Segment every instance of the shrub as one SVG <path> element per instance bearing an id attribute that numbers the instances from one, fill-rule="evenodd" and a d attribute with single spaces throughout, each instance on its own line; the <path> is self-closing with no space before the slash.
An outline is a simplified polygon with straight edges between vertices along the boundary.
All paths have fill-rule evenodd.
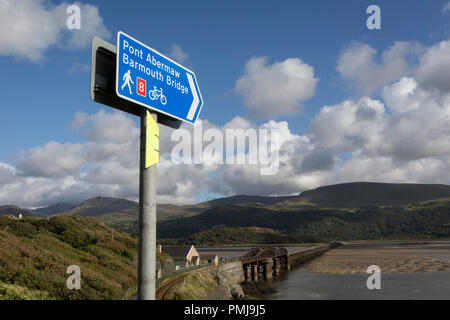
<path id="1" fill-rule="evenodd" d="M 36 227 L 25 220 L 11 220 L 9 227 L 10 232 L 19 237 L 25 237 L 32 238 L 36 235 L 38 231 Z"/>
<path id="2" fill-rule="evenodd" d="M 21 286 L 0 282 L 0 300 L 46 300 L 51 298 L 48 292 L 36 290 L 31 290 L 27 288 Z"/>
<path id="3" fill-rule="evenodd" d="M 134 255 L 130 250 L 124 249 L 123 249 L 121 253 L 123 257 L 124 257 L 132 261 L 134 259 Z"/>

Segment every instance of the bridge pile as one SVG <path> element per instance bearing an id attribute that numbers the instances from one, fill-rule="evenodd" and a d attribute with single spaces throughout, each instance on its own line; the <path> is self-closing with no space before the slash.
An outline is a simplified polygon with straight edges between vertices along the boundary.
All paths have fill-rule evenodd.
<path id="1" fill-rule="evenodd" d="M 253 281 L 256 282 L 260 279 L 264 279 L 268 280 L 272 279 L 273 274 L 278 275 L 280 274 L 281 270 L 290 270 L 292 266 L 297 266 L 320 255 L 329 250 L 339 246 L 339 243 L 332 243 L 330 244 L 326 244 L 289 250 L 283 247 L 253 248 L 241 258 L 242 266 L 243 264 L 245 278 L 247 282 Z"/>

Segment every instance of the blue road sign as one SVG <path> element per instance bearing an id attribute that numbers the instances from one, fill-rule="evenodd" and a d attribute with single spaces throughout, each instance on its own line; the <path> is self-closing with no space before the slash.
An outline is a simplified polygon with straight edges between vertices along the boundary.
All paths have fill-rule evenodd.
<path id="1" fill-rule="evenodd" d="M 193 124 L 197 119 L 203 104 L 203 100 L 197 82 L 195 74 L 190 70 L 182 66 L 176 62 L 120 31 L 117 33 L 117 58 L 116 81 L 116 94 L 122 98 L 177 119 Z"/>

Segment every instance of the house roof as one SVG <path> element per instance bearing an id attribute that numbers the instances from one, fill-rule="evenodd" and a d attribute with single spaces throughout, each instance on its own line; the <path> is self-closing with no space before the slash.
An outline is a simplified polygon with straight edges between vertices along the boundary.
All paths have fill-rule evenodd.
<path id="1" fill-rule="evenodd" d="M 186 267 L 188 262 L 186 261 L 174 261 L 174 266 L 175 266 L 184 267 L 182 268 Z"/>
<path id="2" fill-rule="evenodd" d="M 170 255 L 171 257 L 176 258 L 186 258 L 192 246 L 190 245 L 176 245 L 172 246 L 162 246 L 162 253 L 165 253 Z"/>
<path id="3" fill-rule="evenodd" d="M 219 256 L 215 254 L 201 254 L 200 257 L 200 259 L 205 260 L 212 260 L 216 258 L 217 257 Z"/>

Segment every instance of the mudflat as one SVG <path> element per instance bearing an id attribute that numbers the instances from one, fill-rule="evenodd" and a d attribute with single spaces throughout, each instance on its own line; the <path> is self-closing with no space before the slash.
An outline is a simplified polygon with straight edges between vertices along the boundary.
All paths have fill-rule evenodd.
<path id="1" fill-rule="evenodd" d="M 450 272 L 450 241 L 444 241 L 440 242 L 403 242 L 347 243 L 340 247 L 329 251 L 308 263 L 303 267 L 310 272 L 329 274 L 365 274 L 368 266 L 372 265 L 376 265 L 380 267 L 382 273 L 399 273 L 434 272 L 439 271 L 446 272 Z"/>

